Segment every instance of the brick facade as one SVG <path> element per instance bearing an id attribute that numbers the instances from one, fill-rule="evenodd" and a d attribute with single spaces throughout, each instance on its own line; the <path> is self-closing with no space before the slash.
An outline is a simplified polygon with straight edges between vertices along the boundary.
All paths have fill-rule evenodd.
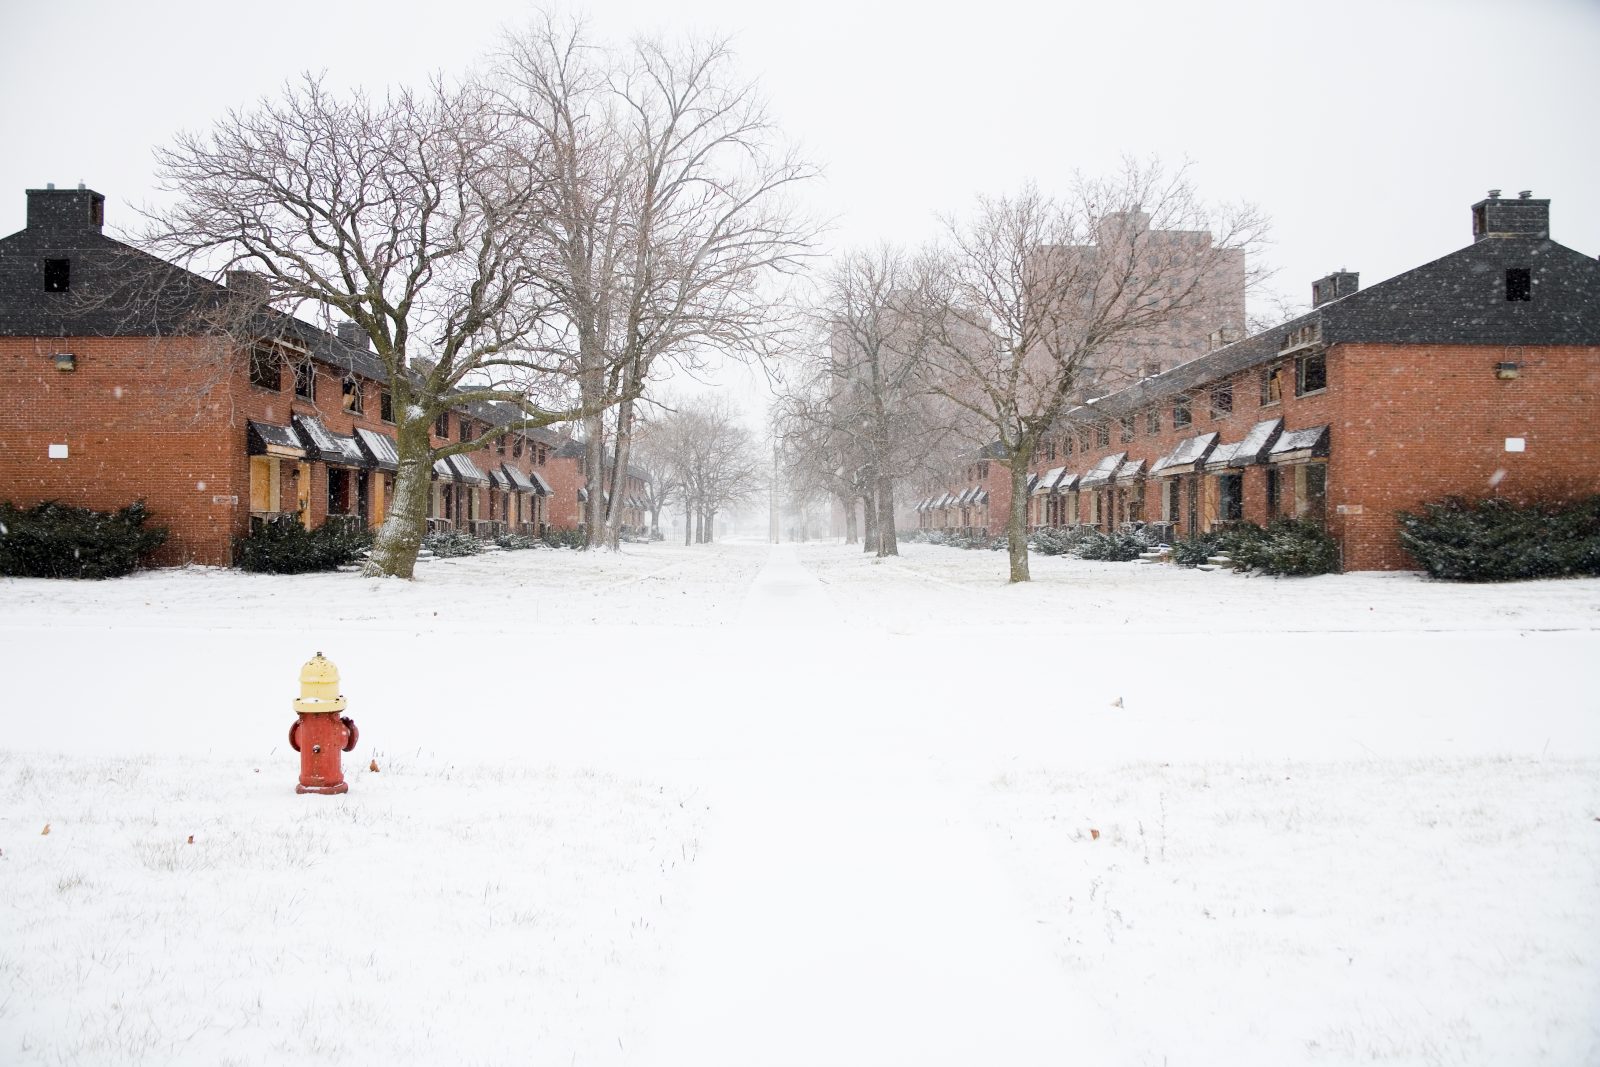
<path id="1" fill-rule="evenodd" d="M 1234 520 L 1261 523 L 1282 514 L 1323 522 L 1340 543 L 1346 570 L 1414 568 L 1398 542 L 1396 514 L 1448 496 L 1559 501 L 1600 491 L 1600 264 L 1548 239 L 1548 201 L 1492 197 L 1473 206 L 1473 245 L 1362 292 L 1354 274 L 1340 271 L 1316 283 L 1313 312 L 1072 410 L 1035 459 L 1029 479 L 1052 483 L 1030 495 L 1028 526 L 1092 525 L 1105 531 L 1131 523 L 1163 523 L 1168 536 L 1186 537 Z M 958 525 L 958 513 L 923 502 L 918 524 L 936 529 Z M 1009 473 L 995 462 L 984 485 L 994 500 Z M 991 505 L 983 533 L 1004 533 L 1007 514 Z M 951 481 L 966 485 L 974 473 L 970 461 Z"/>

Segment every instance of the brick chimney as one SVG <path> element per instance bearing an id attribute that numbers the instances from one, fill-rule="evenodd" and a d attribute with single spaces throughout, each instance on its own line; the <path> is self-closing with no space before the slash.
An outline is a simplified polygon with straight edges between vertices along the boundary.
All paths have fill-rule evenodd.
<path id="1" fill-rule="evenodd" d="M 59 190 L 51 183 L 44 189 L 31 189 L 26 191 L 27 205 L 27 228 L 61 232 L 102 232 L 104 217 L 104 196 L 81 185 L 76 190 Z"/>
<path id="2" fill-rule="evenodd" d="M 1313 282 L 1312 307 L 1318 307 L 1333 300 L 1355 293 L 1359 288 L 1359 273 L 1342 270 L 1331 273 L 1323 278 Z"/>
<path id="3" fill-rule="evenodd" d="M 227 288 L 245 298 L 261 304 L 267 303 L 270 293 L 270 283 L 268 278 L 256 272 L 245 270 L 228 270 L 225 275 Z"/>
<path id="4" fill-rule="evenodd" d="M 1549 238 L 1549 199 L 1533 199 L 1531 190 L 1520 191 L 1517 199 L 1501 199 L 1500 189 L 1490 189 L 1487 198 L 1472 206 L 1474 242 L 1494 237 L 1532 237 Z"/>
<path id="5" fill-rule="evenodd" d="M 336 331 L 341 342 L 350 347 L 363 351 L 371 351 L 371 340 L 367 333 L 355 322 L 344 321 L 337 324 Z"/>

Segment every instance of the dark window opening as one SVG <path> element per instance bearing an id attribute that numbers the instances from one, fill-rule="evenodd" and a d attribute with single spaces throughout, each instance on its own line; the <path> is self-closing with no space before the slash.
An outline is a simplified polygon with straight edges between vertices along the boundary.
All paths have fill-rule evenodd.
<path id="1" fill-rule="evenodd" d="M 497 437 L 495 449 L 497 455 L 505 456 L 507 441 L 505 434 Z"/>
<path id="2" fill-rule="evenodd" d="M 1326 356 L 1324 352 L 1314 352 L 1301 357 L 1297 361 L 1297 372 L 1296 395 L 1301 396 L 1327 388 L 1326 363 Z"/>
<path id="3" fill-rule="evenodd" d="M 1227 474 L 1219 477 L 1219 515 L 1223 521 L 1235 521 L 1243 519 L 1243 474 Z"/>
<path id="4" fill-rule="evenodd" d="M 327 501 L 327 510 L 329 515 L 341 515 L 350 514 L 354 511 L 350 489 L 350 475 L 348 471 L 331 467 L 328 471 L 327 486 L 328 490 Z"/>
<path id="5" fill-rule="evenodd" d="M 1136 417 L 1131 414 L 1119 417 L 1121 439 L 1123 443 L 1131 442 L 1135 437 L 1137 432 L 1136 425 Z"/>
<path id="6" fill-rule="evenodd" d="M 979 462 L 977 470 L 978 480 L 986 480 L 989 476 L 989 466 L 988 462 Z"/>
<path id="7" fill-rule="evenodd" d="M 1146 414 L 1146 434 L 1155 435 L 1160 433 L 1160 413 L 1158 409 L 1151 408 Z"/>
<path id="8" fill-rule="evenodd" d="M 519 458 L 523 455 L 524 443 L 524 439 L 520 435 L 513 437 L 512 448 L 512 452 L 513 458 Z"/>
<path id="9" fill-rule="evenodd" d="M 281 389 L 281 360 L 277 350 L 269 346 L 262 345 L 253 347 L 250 353 L 249 380 L 251 385 L 274 390 Z"/>
<path id="10" fill-rule="evenodd" d="M 383 422 L 394 423 L 393 406 L 393 398 L 392 393 L 388 390 L 380 390 L 379 398 L 380 402 L 380 417 Z"/>
<path id="11" fill-rule="evenodd" d="M 296 361 L 294 369 L 295 373 L 295 383 L 294 390 L 296 395 L 311 400 L 315 400 L 315 365 L 308 359 Z"/>
<path id="12" fill-rule="evenodd" d="M 1061 453 L 1064 457 L 1072 455 L 1074 450 L 1073 440 L 1071 435 L 1064 435 L 1061 439 Z"/>
<path id="13" fill-rule="evenodd" d="M 1189 398 L 1183 397 L 1174 401 L 1172 412 L 1172 424 L 1174 428 L 1188 427 L 1192 421 Z"/>
<path id="14" fill-rule="evenodd" d="M 1261 371 L 1260 388 L 1260 405 L 1265 406 L 1277 403 L 1281 400 L 1281 381 L 1278 368 L 1268 368 Z"/>
<path id="15" fill-rule="evenodd" d="M 342 406 L 344 411 L 354 414 L 362 414 L 364 410 L 364 390 L 360 381 L 353 377 L 348 377 L 343 380 L 342 387 Z"/>
<path id="16" fill-rule="evenodd" d="M 46 292 L 67 292 L 70 286 L 70 259 L 45 259 L 44 264 L 44 288 Z"/>
<path id="17" fill-rule="evenodd" d="M 462 442 L 467 442 L 473 439 L 473 423 L 468 419 L 459 419 L 459 440 Z"/>
<path id="18" fill-rule="evenodd" d="M 1102 448 L 1108 447 L 1110 442 L 1110 428 L 1109 423 L 1101 422 L 1095 426 L 1095 438 L 1097 447 Z"/>
<path id="19" fill-rule="evenodd" d="M 1266 473 L 1266 511 L 1268 519 L 1278 517 L 1280 508 L 1279 501 L 1280 472 L 1277 468 L 1269 467 Z"/>
<path id="20" fill-rule="evenodd" d="M 1531 270 L 1527 268 L 1508 268 L 1506 272 L 1505 289 L 1507 301 L 1531 301 Z"/>
<path id="21" fill-rule="evenodd" d="M 1210 418 L 1215 419 L 1222 419 L 1231 414 L 1233 409 L 1233 391 L 1231 382 L 1221 384 L 1213 388 L 1210 393 Z"/>
<path id="22" fill-rule="evenodd" d="M 436 420 L 434 428 L 434 434 L 440 438 L 449 439 L 449 414 L 446 412 L 440 414 Z"/>

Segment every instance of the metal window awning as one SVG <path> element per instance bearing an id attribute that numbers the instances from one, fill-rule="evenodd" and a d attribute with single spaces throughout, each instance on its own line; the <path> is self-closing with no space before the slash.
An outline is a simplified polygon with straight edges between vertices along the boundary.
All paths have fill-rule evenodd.
<path id="1" fill-rule="evenodd" d="M 1047 495 L 1055 490 L 1056 484 L 1065 472 L 1066 468 L 1062 466 L 1051 469 L 1040 476 L 1031 491 L 1033 495 Z"/>
<path id="2" fill-rule="evenodd" d="M 1315 459 L 1326 458 L 1329 454 L 1329 425 L 1324 425 L 1303 430 L 1283 433 L 1270 451 L 1268 458 L 1270 463 L 1304 463 Z"/>
<path id="3" fill-rule="evenodd" d="M 512 491 L 515 487 L 511 479 L 500 468 L 492 467 L 487 471 L 491 487 L 497 490 Z"/>
<path id="4" fill-rule="evenodd" d="M 553 495 L 553 491 L 550 485 L 537 471 L 530 473 L 530 478 L 537 493 L 542 496 L 549 496 Z"/>
<path id="5" fill-rule="evenodd" d="M 1205 460 L 1205 468 L 1208 472 L 1221 473 L 1226 473 L 1228 465 L 1236 454 L 1243 442 L 1238 442 L 1231 444 L 1218 444 Z"/>
<path id="6" fill-rule="evenodd" d="M 971 502 L 974 505 L 979 506 L 988 504 L 990 497 L 988 491 L 980 486 L 977 489 Z"/>
<path id="7" fill-rule="evenodd" d="M 1078 487 L 1080 491 L 1097 489 L 1108 485 L 1125 460 L 1127 455 L 1125 451 L 1103 457 L 1094 467 L 1081 476 Z"/>
<path id="8" fill-rule="evenodd" d="M 439 480 L 453 483 L 458 480 L 454 470 L 445 458 L 439 458 L 434 461 L 433 468 L 433 477 Z"/>
<path id="9" fill-rule="evenodd" d="M 326 428 L 320 420 L 312 416 L 294 415 L 291 421 L 311 458 L 331 465 L 363 468 L 369 465 L 368 459 L 354 438 L 334 433 Z"/>
<path id="10" fill-rule="evenodd" d="M 269 424 L 247 421 L 247 454 L 274 456 L 283 458 L 304 459 L 308 455 L 292 429 Z"/>
<path id="11" fill-rule="evenodd" d="M 1119 486 L 1129 484 L 1143 477 L 1145 473 L 1145 460 L 1126 460 L 1117 468 L 1111 479 L 1112 483 Z"/>
<path id="12" fill-rule="evenodd" d="M 449 462 L 456 472 L 457 480 L 464 484 L 486 486 L 491 484 L 490 479 L 474 462 L 467 454 L 456 454 L 448 457 Z"/>
<path id="13" fill-rule="evenodd" d="M 1282 418 L 1276 418 L 1256 423 L 1236 447 L 1233 455 L 1229 461 L 1229 465 L 1235 467 L 1243 467 L 1264 462 L 1268 453 L 1280 436 L 1282 425 Z"/>
<path id="14" fill-rule="evenodd" d="M 532 494 L 536 494 L 538 490 L 534 484 L 520 469 L 509 463 L 503 463 L 501 467 L 502 474 L 514 491 Z"/>
<path id="15" fill-rule="evenodd" d="M 371 465 L 384 472 L 393 473 L 398 472 L 398 456 L 394 441 L 385 435 L 363 428 L 356 428 L 355 439 Z"/>
<path id="16" fill-rule="evenodd" d="M 1192 472 L 1205 461 L 1217 444 L 1219 434 L 1213 432 L 1199 435 L 1183 440 L 1168 454 L 1154 464 L 1150 471 L 1152 477 L 1167 477 Z"/>

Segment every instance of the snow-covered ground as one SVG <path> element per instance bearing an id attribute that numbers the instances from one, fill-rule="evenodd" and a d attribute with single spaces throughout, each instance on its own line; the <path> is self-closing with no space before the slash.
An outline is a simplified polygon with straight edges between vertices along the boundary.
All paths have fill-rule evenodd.
<path id="1" fill-rule="evenodd" d="M 368 583 L 347 574 L 276 578 L 192 569 L 98 584 L 0 580 L 0 663 L 7 702 L 0 744 L 0 1063 L 363 1063 L 762 1063 L 1600 1063 L 1600 581 L 1457 587 L 1397 574 L 1280 580 L 1036 557 L 1033 584 L 1007 588 L 1000 555 L 912 545 L 900 560 L 876 561 L 845 545 L 631 546 L 621 555 L 539 551 L 426 563 L 416 583 Z M 338 664 L 361 736 L 344 797 L 295 796 L 296 757 L 285 745 L 299 665 L 318 649 Z"/>

